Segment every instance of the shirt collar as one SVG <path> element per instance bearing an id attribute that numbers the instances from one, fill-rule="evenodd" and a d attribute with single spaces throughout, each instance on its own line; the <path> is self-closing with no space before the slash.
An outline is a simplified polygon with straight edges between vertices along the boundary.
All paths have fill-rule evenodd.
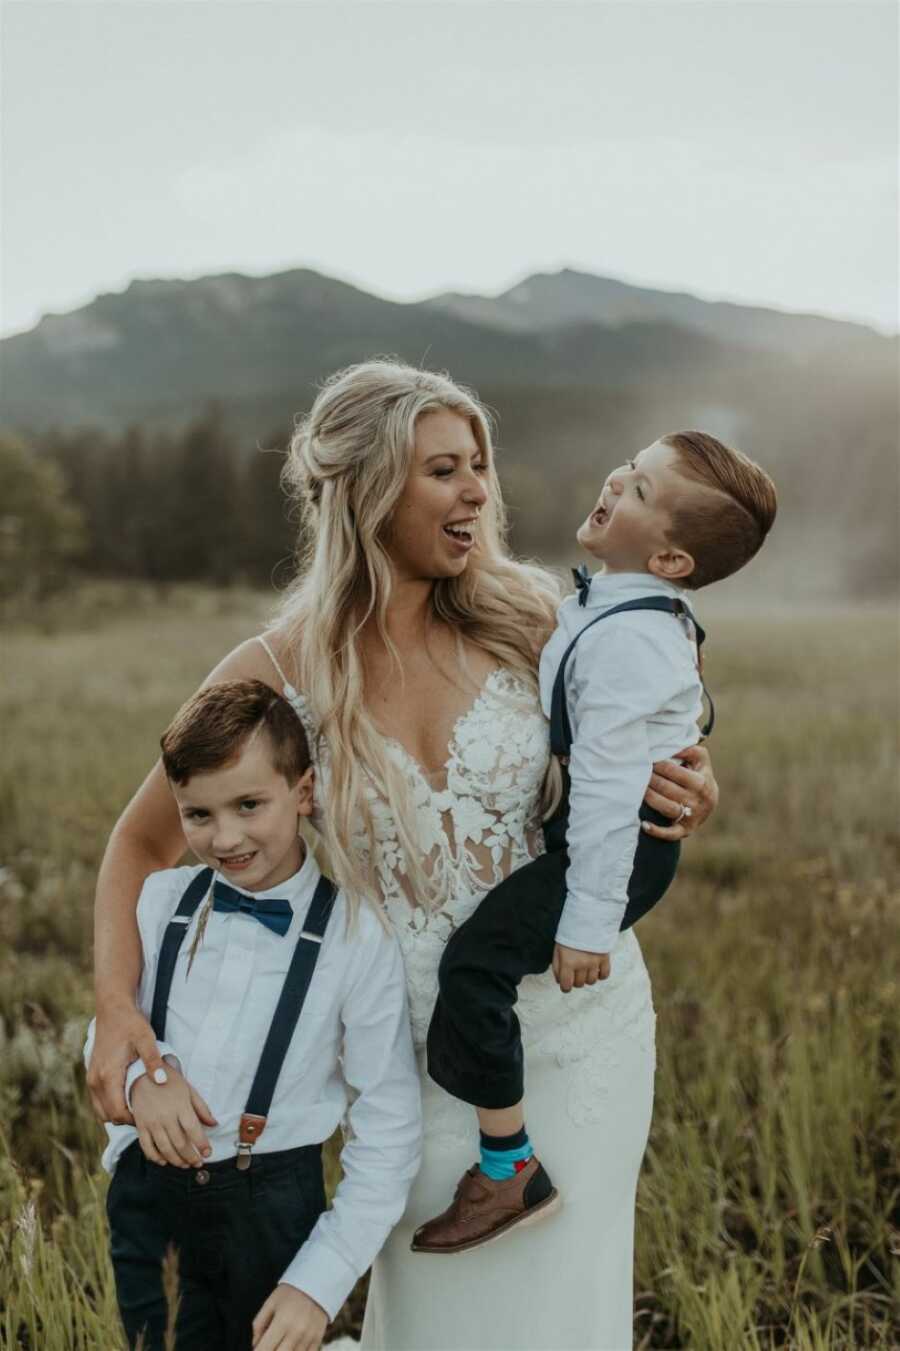
<path id="1" fill-rule="evenodd" d="M 649 595 L 663 595 L 679 599 L 691 608 L 686 589 L 650 573 L 608 573 L 599 570 L 592 578 L 585 610 L 604 610 L 623 602 Z"/>

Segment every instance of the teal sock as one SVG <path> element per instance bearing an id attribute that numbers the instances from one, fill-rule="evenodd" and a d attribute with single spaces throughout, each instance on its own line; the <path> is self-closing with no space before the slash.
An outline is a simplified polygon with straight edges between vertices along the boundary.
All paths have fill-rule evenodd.
<path id="1" fill-rule="evenodd" d="M 534 1152 L 524 1126 L 514 1134 L 509 1136 L 490 1136 L 480 1131 L 480 1170 L 493 1180 L 505 1180 L 513 1177 L 524 1168 Z"/>

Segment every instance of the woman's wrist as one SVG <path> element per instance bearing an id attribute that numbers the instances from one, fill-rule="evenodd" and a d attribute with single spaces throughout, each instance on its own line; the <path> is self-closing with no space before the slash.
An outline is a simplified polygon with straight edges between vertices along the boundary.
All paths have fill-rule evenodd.
<path id="1" fill-rule="evenodd" d="M 95 1006 L 97 1018 L 117 1017 L 126 1017 L 139 1012 L 136 1001 L 136 992 L 120 986 L 111 988 L 107 985 L 101 985 L 95 984 Z"/>

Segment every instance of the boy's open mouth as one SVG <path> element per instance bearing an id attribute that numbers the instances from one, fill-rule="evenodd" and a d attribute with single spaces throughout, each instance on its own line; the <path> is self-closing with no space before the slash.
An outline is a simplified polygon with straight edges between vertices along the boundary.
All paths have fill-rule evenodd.
<path id="1" fill-rule="evenodd" d="M 256 855 L 256 850 L 247 853 L 226 857 L 219 857 L 218 862 L 221 867 L 227 869 L 241 868 L 249 864 Z"/>
<path id="2" fill-rule="evenodd" d="M 592 524 L 598 526 L 602 526 L 608 521 L 610 513 L 602 504 L 595 509 L 590 518 Z"/>

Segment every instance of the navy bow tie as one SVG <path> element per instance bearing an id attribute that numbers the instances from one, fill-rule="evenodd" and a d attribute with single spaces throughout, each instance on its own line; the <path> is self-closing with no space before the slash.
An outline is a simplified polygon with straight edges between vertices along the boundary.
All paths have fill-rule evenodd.
<path id="1" fill-rule="evenodd" d="M 227 914 L 239 912 L 255 918 L 268 929 L 280 936 L 284 936 L 290 926 L 293 913 L 292 906 L 287 900 L 275 898 L 258 900 L 240 892 L 217 879 L 213 887 L 213 910 Z"/>
<path id="2" fill-rule="evenodd" d="M 587 569 L 586 565 L 582 564 L 572 570 L 573 578 L 578 595 L 578 604 L 583 607 L 586 606 L 592 579 Z"/>

